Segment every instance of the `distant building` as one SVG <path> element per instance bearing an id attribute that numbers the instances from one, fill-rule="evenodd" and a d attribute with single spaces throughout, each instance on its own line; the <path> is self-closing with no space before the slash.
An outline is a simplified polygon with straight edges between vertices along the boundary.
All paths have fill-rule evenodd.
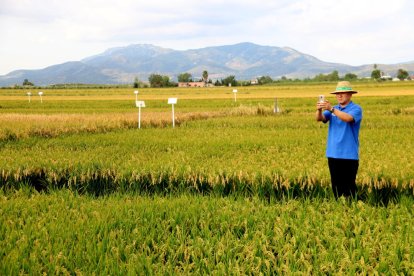
<path id="1" fill-rule="evenodd" d="M 178 87 L 206 87 L 206 83 L 204 82 L 178 82 Z"/>

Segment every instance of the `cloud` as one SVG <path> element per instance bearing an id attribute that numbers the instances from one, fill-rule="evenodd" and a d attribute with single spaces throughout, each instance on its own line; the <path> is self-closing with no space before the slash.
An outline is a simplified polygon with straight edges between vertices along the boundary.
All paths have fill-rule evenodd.
<path id="1" fill-rule="evenodd" d="M 121 46 L 137 43 L 148 43 L 175 49 L 189 49 L 248 41 L 264 45 L 279 46 L 288 46 L 326 61 L 339 62 L 355 65 L 367 63 L 393 63 L 401 61 L 413 60 L 414 37 L 410 30 L 414 20 L 410 13 L 414 10 L 414 3 L 407 0 L 394 0 L 392 3 L 380 0 L 374 2 L 366 0 L 342 0 L 332 1 L 324 0 L 276 1 L 254 0 L 210 0 L 200 1 L 178 0 L 174 1 L 96 0 L 83 1 L 77 0 L 68 1 L 50 0 L 3 0 L 0 4 L 0 36 L 2 43 L 0 50 L 0 75 L 15 69 L 26 68 L 38 68 L 70 60 L 79 60 L 87 56 L 99 53 L 110 47 Z"/>

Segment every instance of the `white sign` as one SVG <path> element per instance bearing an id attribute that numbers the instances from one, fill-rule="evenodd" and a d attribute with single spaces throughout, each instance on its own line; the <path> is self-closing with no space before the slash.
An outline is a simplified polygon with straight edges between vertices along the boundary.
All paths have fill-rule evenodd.
<path id="1" fill-rule="evenodd" d="M 177 102 L 177 98 L 168 98 L 168 104 L 176 104 Z"/>
<path id="2" fill-rule="evenodd" d="M 146 107 L 145 104 L 145 102 L 143 101 L 136 101 L 136 107 Z"/>
<path id="3" fill-rule="evenodd" d="M 177 98 L 168 98 L 168 104 L 171 104 L 172 106 L 172 123 L 174 129 L 175 126 L 175 121 L 174 108 L 174 104 L 178 103 L 177 102 Z"/>
<path id="4" fill-rule="evenodd" d="M 42 97 L 43 93 L 44 92 L 38 92 L 38 94 L 40 97 L 41 103 L 43 103 Z"/>
<path id="5" fill-rule="evenodd" d="M 234 100 L 236 103 L 236 97 L 237 99 L 236 95 L 238 91 L 236 90 L 238 89 L 233 89 L 234 96 Z"/>
<path id="6" fill-rule="evenodd" d="M 145 102 L 143 101 L 136 101 L 136 107 L 140 108 L 139 109 L 138 116 L 138 127 L 140 130 L 141 126 L 141 108 L 144 108 L 145 106 Z"/>

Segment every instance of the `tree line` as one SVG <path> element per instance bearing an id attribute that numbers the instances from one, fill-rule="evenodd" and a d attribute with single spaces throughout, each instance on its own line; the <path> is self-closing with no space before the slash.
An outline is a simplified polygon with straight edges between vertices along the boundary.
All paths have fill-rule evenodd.
<path id="1" fill-rule="evenodd" d="M 375 79 L 376 80 L 382 80 L 385 75 L 384 72 L 379 69 L 377 64 L 374 64 L 374 68 L 372 72 L 371 73 L 371 78 Z M 408 72 L 406 70 L 402 69 L 398 69 L 396 77 L 401 80 L 410 79 L 411 79 Z"/>
<path id="2" fill-rule="evenodd" d="M 217 86 L 247 86 L 253 84 L 263 85 L 275 83 L 292 82 L 333 82 L 343 80 L 354 81 L 358 79 L 357 75 L 353 73 L 347 73 L 342 77 L 339 76 L 339 72 L 335 70 L 330 73 L 326 74 L 321 73 L 312 78 L 298 79 L 299 78 L 293 79 L 283 76 L 279 79 L 274 79 L 269 76 L 262 76 L 257 79 L 256 83 L 252 83 L 251 81 L 241 80 L 236 79 L 235 75 L 231 75 L 221 79 L 217 79 L 214 83 L 209 77 L 208 71 L 204 70 L 202 74 L 202 77 L 198 79 L 194 78 L 191 73 L 185 72 L 180 74 L 176 77 L 178 82 L 203 82 L 206 84 Z M 151 74 L 148 78 L 148 83 L 140 81 L 137 77 L 134 79 L 133 86 L 135 88 L 152 87 L 156 88 L 167 87 L 174 87 L 179 86 L 177 82 L 172 81 L 170 77 L 166 75 L 156 74 Z M 378 68 L 377 64 L 374 64 L 374 67 L 371 73 L 371 78 L 378 81 L 385 80 L 383 71 Z M 409 73 L 403 69 L 398 69 L 396 77 L 401 80 L 410 79 Z M 34 87 L 35 85 L 27 79 L 23 80 L 22 87 Z"/>
<path id="3" fill-rule="evenodd" d="M 235 76 L 231 75 L 221 79 L 217 79 L 214 83 L 211 79 L 208 79 L 208 72 L 204 70 L 202 79 L 196 79 L 189 73 L 180 73 L 177 78 L 178 82 L 204 82 L 216 86 L 246 86 L 254 84 L 263 85 L 275 83 L 294 82 L 333 82 L 342 80 L 355 81 L 360 77 L 353 73 L 347 73 L 343 76 L 339 76 L 339 71 L 335 70 L 330 73 L 324 74 L 320 73 L 312 78 L 297 79 L 293 79 L 283 76 L 279 79 L 274 79 L 269 76 L 262 76 L 257 79 L 256 83 L 252 83 L 251 81 L 241 80 L 237 80 Z M 148 78 L 150 87 L 173 87 L 179 85 L 171 80 L 169 77 L 157 74 L 153 74 Z M 384 73 L 374 65 L 374 69 L 371 74 L 371 78 L 380 82 Z M 397 78 L 401 80 L 410 79 L 409 74 L 405 69 L 398 69 Z M 135 82 L 133 87 L 138 87 L 140 83 Z M 142 88 L 145 84 L 141 83 Z"/>
<path id="4" fill-rule="evenodd" d="M 215 80 L 214 85 L 212 80 L 208 78 L 208 71 L 203 71 L 201 79 L 192 78 L 194 77 L 191 74 L 187 72 L 179 74 L 177 77 L 178 82 L 183 82 L 187 83 L 192 82 L 203 82 L 206 84 L 217 86 L 231 86 L 246 85 L 247 83 L 246 81 L 242 82 L 241 81 L 237 81 L 235 76 L 231 75 L 219 80 Z M 151 74 L 148 78 L 149 86 L 154 88 L 168 87 L 172 87 L 179 86 L 177 82 L 172 81 L 170 77 L 166 75 L 156 74 Z M 138 78 L 135 78 L 133 85 L 134 88 L 146 87 L 148 85 L 143 82 L 139 81 Z"/>

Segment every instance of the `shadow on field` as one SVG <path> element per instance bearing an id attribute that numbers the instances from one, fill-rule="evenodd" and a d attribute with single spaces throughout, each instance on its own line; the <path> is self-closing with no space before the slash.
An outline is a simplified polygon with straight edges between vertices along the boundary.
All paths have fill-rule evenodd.
<path id="1" fill-rule="evenodd" d="M 172 177 L 168 174 L 154 175 L 150 173 L 141 175 L 132 181 L 126 179 L 120 180 L 115 178 L 115 174 L 108 173 L 104 176 L 100 173 L 96 173 L 86 181 L 77 181 L 75 177 L 69 173 L 58 178 L 51 179 L 44 171 L 40 169 L 25 176 L 21 176 L 15 181 L 12 176 L 7 179 L 0 177 L 0 189 L 6 192 L 26 188 L 45 193 L 58 189 L 67 189 L 82 194 L 98 197 L 118 193 L 136 194 L 150 196 L 156 195 L 167 196 L 184 194 L 207 195 L 226 197 L 257 197 L 268 203 L 284 200 L 297 199 L 334 198 L 331 188 L 323 187 L 319 184 L 312 185 L 312 187 L 297 184 L 275 183 L 271 181 L 261 181 L 260 184 L 256 183 L 247 183 L 232 177 L 225 177 L 226 181 L 213 185 L 207 181 L 202 181 L 203 177 L 196 177 L 190 180 L 182 177 Z M 360 200 L 376 206 L 386 206 L 390 203 L 399 203 L 403 195 L 413 197 L 413 190 L 400 190 L 392 187 L 380 188 L 369 188 L 365 186 L 358 188 L 358 193 L 356 197 L 348 200 Z"/>

